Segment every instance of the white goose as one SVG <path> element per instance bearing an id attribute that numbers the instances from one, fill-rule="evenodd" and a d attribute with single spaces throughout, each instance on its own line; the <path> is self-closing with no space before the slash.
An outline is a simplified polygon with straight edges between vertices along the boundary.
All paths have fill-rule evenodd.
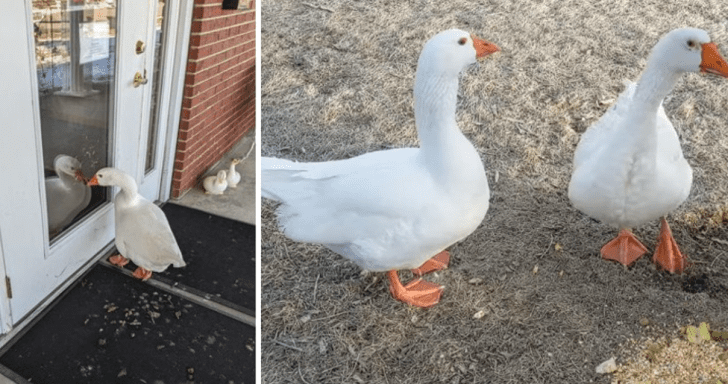
<path id="1" fill-rule="evenodd" d="M 662 37 L 653 50 L 646 67 L 637 84 L 629 84 L 612 108 L 583 134 L 575 153 L 574 169 L 569 187 L 569 198 L 575 207 L 590 216 L 620 229 L 620 234 L 601 249 L 602 257 L 629 265 L 648 250 L 631 232 L 631 228 L 662 217 L 662 225 L 659 242 L 652 261 L 672 273 L 682 272 L 686 265 L 686 259 L 680 252 L 664 216 L 675 209 L 688 197 L 692 181 L 692 170 L 683 156 L 678 137 L 662 106 L 662 102 L 684 72 L 702 72 L 728 77 L 728 65 L 705 31 L 691 28 L 675 29 Z"/>
<path id="2" fill-rule="evenodd" d="M 45 179 L 46 202 L 48 217 L 49 232 L 52 234 L 56 233 L 72 222 L 76 215 L 89 205 L 91 197 L 91 189 L 86 185 L 84 176 L 81 170 L 81 163 L 76 159 L 67 155 L 58 155 L 54 160 L 54 168 L 57 175 Z"/>
<path id="3" fill-rule="evenodd" d="M 227 173 L 227 181 L 228 187 L 232 188 L 236 188 L 241 179 L 241 175 L 237 172 L 235 167 L 242 161 L 237 158 L 233 158 L 231 162 L 229 169 Z"/>
<path id="4" fill-rule="evenodd" d="M 115 186 L 120 187 L 120 192 L 116 196 L 114 201 L 115 217 L 115 244 L 120 254 L 110 257 L 109 262 L 122 267 L 128 263 L 129 259 L 138 266 L 132 276 L 147 281 L 152 275 L 152 271 L 161 272 L 167 269 L 170 264 L 178 268 L 186 265 L 166 217 L 159 207 L 139 194 L 135 180 L 129 175 L 119 169 L 111 168 L 104 168 L 96 172 L 88 185 Z"/>
<path id="5" fill-rule="evenodd" d="M 467 236 L 475 230 L 484 218 L 489 205 L 489 190 L 483 164 L 477 151 L 458 128 L 455 117 L 459 72 L 480 58 L 498 51 L 498 46 L 459 30 L 449 30 L 437 34 L 426 43 L 419 58 L 414 89 L 415 119 L 421 147 L 378 151 L 344 160 L 315 163 L 298 163 L 280 159 L 263 157 L 261 161 L 262 196 L 282 203 L 278 211 L 278 221 L 285 235 L 296 241 L 319 243 L 370 271 L 389 271 L 390 291 L 395 298 L 416 306 L 427 307 L 437 304 L 443 287 L 417 278 L 404 287 L 397 274 L 398 269 L 412 269 L 418 275 L 445 268 L 450 260 L 445 248 Z"/>
<path id="6" fill-rule="evenodd" d="M 227 178 L 225 170 L 221 170 L 215 175 L 206 177 L 203 181 L 203 185 L 206 194 L 222 195 L 228 186 Z"/>

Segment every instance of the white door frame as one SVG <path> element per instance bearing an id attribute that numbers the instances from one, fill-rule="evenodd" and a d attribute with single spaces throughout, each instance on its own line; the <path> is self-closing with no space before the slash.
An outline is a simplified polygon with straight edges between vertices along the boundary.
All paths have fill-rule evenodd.
<path id="1" fill-rule="evenodd" d="M 169 68 L 169 78 L 162 83 L 169 95 L 162 93 L 160 105 L 169 100 L 164 118 L 160 120 L 158 127 L 166 127 L 167 131 L 163 156 L 161 156 L 162 176 L 159 199 L 161 201 L 166 201 L 170 198 L 172 190 L 172 180 L 173 176 L 177 142 L 185 83 L 189 44 L 194 4 L 194 0 L 170 2 L 165 3 L 171 7 L 170 14 L 175 13 L 177 17 L 171 18 L 167 32 L 178 36 L 174 44 L 168 44 L 167 51 L 164 55 L 165 62 L 162 64 Z M 162 124 L 163 120 L 167 121 Z"/>
<path id="2" fill-rule="evenodd" d="M 110 250 L 113 237 L 113 223 L 105 212 L 112 209 L 112 204 L 107 204 L 88 217 L 86 221 L 103 220 L 100 226 L 102 233 L 96 232 L 97 240 L 109 244 L 100 248 L 94 257 L 82 263 L 68 266 L 73 271 L 64 271 L 69 276 L 20 321 L 12 316 L 9 295 L 5 282 L 7 278 L 6 258 L 26 254 L 48 254 L 48 235 L 43 224 L 43 217 L 24 217 L 23 207 L 45 205 L 42 181 L 43 162 L 39 153 L 40 138 L 36 130 L 39 125 L 38 85 L 35 71 L 33 28 L 31 21 L 31 3 L 26 1 L 11 1 L 4 5 L 0 17 L 3 45 L 13 55 L 0 55 L 0 68 L 11 71 L 5 75 L 14 77 L 11 88 L 13 92 L 0 92 L 0 133 L 5 133 L 4 144 L 0 145 L 0 180 L 12 181 L 0 184 L 0 335 L 0 346 L 5 344 L 65 290 L 94 265 L 102 255 Z M 171 7 L 165 34 L 177 36 L 175 44 L 168 44 L 163 55 L 164 76 L 160 98 L 159 131 L 158 152 L 163 152 L 157 162 L 162 170 L 158 199 L 164 201 L 170 197 L 174 159 L 186 69 L 187 51 L 193 7 L 193 0 L 181 2 L 167 2 L 166 6 Z M 43 236 L 42 247 L 38 241 L 21 242 L 17 239 Z M 38 173 L 24 172 L 17 164 L 34 166 Z M 21 130 L 14 130 L 11 138 L 7 127 L 28 127 Z M 115 164 L 119 160 L 117 151 L 111 154 Z M 53 248 L 66 246 L 61 238 Z M 19 13 L 26 16 L 22 20 L 18 20 Z M 117 83 L 128 79 L 115 79 Z M 14 188 L 9 185 L 19 185 L 23 187 Z M 67 244 L 72 248 L 78 244 Z"/>
<path id="3" fill-rule="evenodd" d="M 168 18 L 164 37 L 165 41 L 164 50 L 161 54 L 162 66 L 167 69 L 163 72 L 160 87 L 161 92 L 158 99 L 159 108 L 163 113 L 158 114 L 157 119 L 158 135 L 164 135 L 159 141 L 165 145 L 159 145 L 156 149 L 157 162 L 161 168 L 161 180 L 158 195 L 155 200 L 167 201 L 171 195 L 174 165 L 185 81 L 194 0 L 167 2 L 164 6 L 169 7 L 168 14 L 177 16 Z M 171 36 L 176 36 L 176 40 L 170 40 Z M 143 167 L 139 174 L 144 175 Z M 147 143 L 146 136 L 142 142 Z"/>

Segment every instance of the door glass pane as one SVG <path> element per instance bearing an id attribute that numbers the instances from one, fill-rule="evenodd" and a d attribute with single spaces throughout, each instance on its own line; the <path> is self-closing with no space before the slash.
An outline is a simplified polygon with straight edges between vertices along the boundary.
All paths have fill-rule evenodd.
<path id="1" fill-rule="evenodd" d="M 76 173 L 77 169 L 88 177 L 109 163 L 110 127 L 112 112 L 115 58 L 116 24 L 116 4 L 112 0 L 33 0 L 33 18 L 40 112 L 43 159 L 45 171 L 46 205 L 51 239 L 56 237 L 108 199 L 106 188 L 88 188 Z"/>
<path id="2" fill-rule="evenodd" d="M 156 142 L 156 138 L 158 130 L 159 114 L 159 103 L 161 87 L 162 77 L 161 71 L 162 67 L 162 47 L 164 40 L 163 36 L 164 32 L 165 8 L 165 0 L 158 0 L 156 7 L 156 14 L 153 50 L 154 58 L 154 67 L 152 97 L 148 140 L 145 167 L 145 172 L 147 173 L 153 170 L 155 164 Z"/>

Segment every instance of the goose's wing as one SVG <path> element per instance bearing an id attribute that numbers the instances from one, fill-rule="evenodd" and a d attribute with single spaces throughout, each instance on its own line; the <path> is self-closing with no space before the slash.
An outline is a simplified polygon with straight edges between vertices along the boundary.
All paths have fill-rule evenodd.
<path id="1" fill-rule="evenodd" d="M 425 169 L 418 164 L 417 155 L 418 149 L 409 148 L 374 152 L 350 159 L 317 163 L 297 163 L 281 159 L 261 158 L 261 196 L 284 203 L 278 210 L 279 221 L 287 236 L 298 241 L 331 244 L 345 243 L 354 238 L 366 237 L 370 233 L 401 227 L 404 221 L 416 219 L 425 205 L 437 204 L 436 189 Z"/>
<path id="2" fill-rule="evenodd" d="M 125 252 L 124 256 L 130 259 L 136 264 L 151 271 L 160 272 L 164 270 L 171 264 L 178 268 L 185 265 L 181 252 L 167 220 L 161 209 L 151 202 L 144 200 L 141 204 L 116 210 L 116 237 L 117 247 Z"/>

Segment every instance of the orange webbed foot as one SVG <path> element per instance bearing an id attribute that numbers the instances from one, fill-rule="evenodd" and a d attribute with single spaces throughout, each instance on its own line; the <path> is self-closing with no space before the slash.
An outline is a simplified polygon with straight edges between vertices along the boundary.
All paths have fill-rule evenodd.
<path id="1" fill-rule="evenodd" d="M 145 269 L 141 267 L 139 267 L 133 272 L 132 276 L 141 280 L 144 281 L 148 280 L 152 275 L 152 271 Z"/>
<path id="2" fill-rule="evenodd" d="M 686 267 L 690 265 L 685 256 L 681 253 L 675 240 L 672 235 L 670 227 L 664 217 L 661 220 L 661 229 L 658 242 L 658 245 L 653 256 L 653 262 L 660 268 L 666 270 L 671 273 L 682 273 Z"/>
<path id="3" fill-rule="evenodd" d="M 388 275 L 390 282 L 390 291 L 393 297 L 398 300 L 417 307 L 427 308 L 436 305 L 439 301 L 444 287 L 421 279 L 416 279 L 403 286 L 400 280 L 396 270 L 388 271 Z"/>
<path id="4" fill-rule="evenodd" d="M 422 276 L 426 274 L 445 269 L 448 267 L 450 256 L 448 251 L 442 251 L 427 261 L 422 265 L 418 268 L 410 270 L 415 276 Z"/>
<path id="5" fill-rule="evenodd" d="M 120 254 L 116 254 L 118 255 L 111 256 L 108 260 L 111 264 L 118 266 L 122 268 L 129 263 L 129 259 L 126 258 Z"/>
<path id="6" fill-rule="evenodd" d="M 626 266 L 630 265 L 645 253 L 647 252 L 647 248 L 627 229 L 622 229 L 618 236 L 606 244 L 601 249 L 602 258 L 606 259 L 616 261 Z"/>

